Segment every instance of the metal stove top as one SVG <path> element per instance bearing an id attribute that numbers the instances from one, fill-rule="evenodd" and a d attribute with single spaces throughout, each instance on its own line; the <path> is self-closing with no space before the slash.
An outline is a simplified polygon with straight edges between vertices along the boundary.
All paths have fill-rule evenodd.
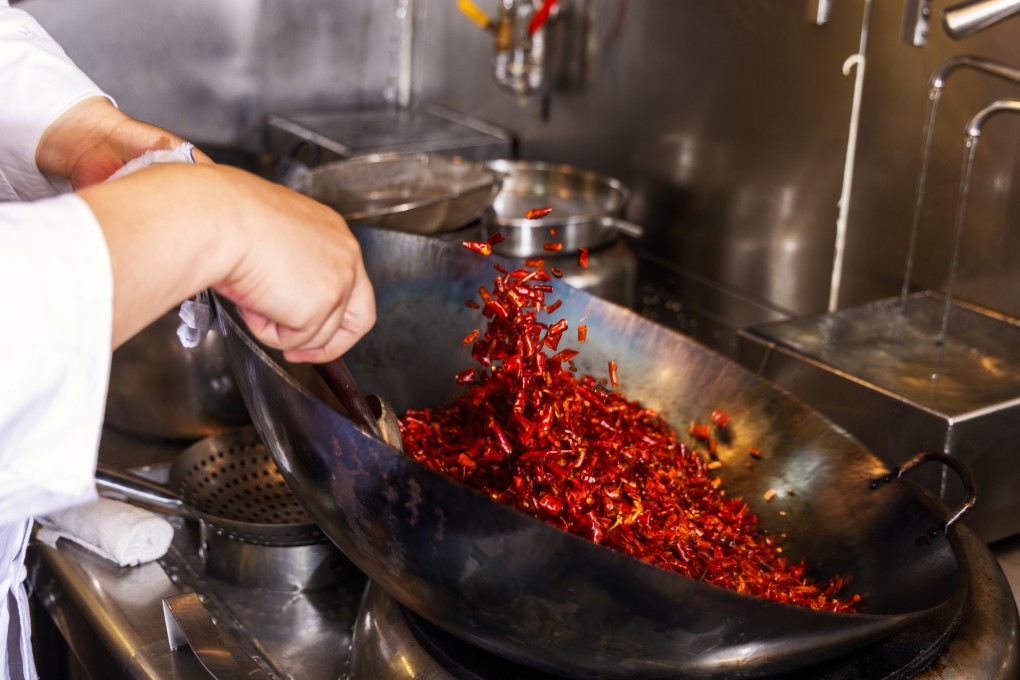
<path id="1" fill-rule="evenodd" d="M 196 529 L 175 519 L 177 530 L 171 551 L 159 562 L 135 568 L 120 568 L 74 545 L 61 542 L 57 548 L 35 546 L 32 553 L 33 581 L 40 600 L 55 620 L 63 623 L 62 631 L 80 658 L 95 660 L 103 647 L 107 658 L 98 677 L 155 678 L 193 678 L 197 666 L 188 649 L 170 653 L 162 620 L 161 599 L 190 590 L 199 593 L 223 634 L 237 642 L 271 677 L 304 680 L 371 679 L 414 680 L 501 680 L 544 677 L 535 672 L 495 659 L 458 641 L 451 644 L 426 623 L 418 621 L 373 584 L 356 572 L 333 588 L 297 593 L 280 593 L 236 586 L 208 575 L 199 552 Z M 992 551 L 969 528 L 958 527 L 970 581 L 969 603 L 948 642 L 935 630 L 921 628 L 907 631 L 845 659 L 795 675 L 781 676 L 783 680 L 798 678 L 913 678 L 924 680 L 955 678 L 1005 679 L 1020 677 L 1020 621 L 1010 587 Z M 145 443 L 122 439 L 136 461 L 144 457 Z M 106 458 L 117 458 L 108 445 Z M 173 449 L 163 446 L 161 457 Z"/>

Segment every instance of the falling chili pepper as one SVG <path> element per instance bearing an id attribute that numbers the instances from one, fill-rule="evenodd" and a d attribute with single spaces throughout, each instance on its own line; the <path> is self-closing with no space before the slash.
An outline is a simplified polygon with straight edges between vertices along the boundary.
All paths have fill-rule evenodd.
<path id="1" fill-rule="evenodd" d="M 577 330 L 577 336 L 578 342 L 586 342 L 587 334 L 587 324 L 579 324 Z"/>
<path id="2" fill-rule="evenodd" d="M 553 209 L 550 205 L 545 207 L 528 209 L 525 214 L 525 219 L 532 220 L 540 219 L 551 213 Z"/>
<path id="3" fill-rule="evenodd" d="M 698 439 L 707 441 L 711 435 L 711 431 L 708 425 L 698 424 L 692 421 L 688 429 L 688 433 L 695 438 Z"/>
<path id="4" fill-rule="evenodd" d="M 725 428 L 730 421 L 730 416 L 724 411 L 716 407 L 710 414 L 709 419 L 716 425 L 721 428 Z"/>
<path id="5" fill-rule="evenodd" d="M 578 265 L 583 268 L 588 268 L 589 264 L 589 256 L 587 248 L 579 248 Z"/>
<path id="6" fill-rule="evenodd" d="M 614 389 L 618 387 L 618 383 L 617 374 L 618 366 L 615 361 L 609 361 L 608 366 L 610 382 Z"/>
<path id="7" fill-rule="evenodd" d="M 471 241 L 465 241 L 461 244 L 466 248 L 482 255 L 489 256 L 492 252 L 492 244 L 487 242 Z"/>
<path id="8" fill-rule="evenodd" d="M 554 252 L 558 252 L 562 250 L 563 244 L 559 242 L 544 242 L 543 245 L 543 249 L 547 251 Z"/>

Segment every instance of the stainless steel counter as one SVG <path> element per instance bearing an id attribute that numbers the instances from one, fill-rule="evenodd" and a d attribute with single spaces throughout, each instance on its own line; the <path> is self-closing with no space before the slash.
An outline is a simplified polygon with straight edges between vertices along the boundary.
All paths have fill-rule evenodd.
<path id="1" fill-rule="evenodd" d="M 282 593 L 236 586 L 206 575 L 197 543 L 197 527 L 178 518 L 168 517 L 176 531 L 169 552 L 159 561 L 124 569 L 68 541 L 60 541 L 55 548 L 33 543 L 28 554 L 30 578 L 37 599 L 69 645 L 81 667 L 93 678 L 114 679 L 191 680 L 209 675 L 187 647 L 171 653 L 163 611 L 162 598 L 189 592 L 198 592 L 217 629 L 274 678 L 333 679 L 343 676 L 350 645 L 350 634 L 366 579 L 354 570 L 338 587 L 299 593 Z M 130 469 L 163 482 L 170 463 L 188 444 L 146 441 L 106 428 L 100 446 L 101 461 Z"/>

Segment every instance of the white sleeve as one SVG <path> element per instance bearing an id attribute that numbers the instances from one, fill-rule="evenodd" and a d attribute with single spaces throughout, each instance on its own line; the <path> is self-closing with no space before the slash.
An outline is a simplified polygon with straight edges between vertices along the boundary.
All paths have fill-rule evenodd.
<path id="1" fill-rule="evenodd" d="M 38 169 L 35 162 L 35 153 L 42 134 L 53 121 L 75 104 L 90 96 L 106 96 L 95 83 L 76 67 L 62 49 L 30 15 L 21 10 L 8 7 L 0 0 L 0 94 L 0 165 L 8 182 L 20 199 L 29 200 L 49 196 L 66 189 L 66 185 L 55 187 Z"/>
<path id="2" fill-rule="evenodd" d="M 74 193 L 30 203 L 0 203 L 0 290 L 5 298 L 0 316 L 0 527 L 95 498 L 94 471 L 104 411 L 111 350 L 113 282 L 108 250 L 102 230 L 87 204 Z"/>

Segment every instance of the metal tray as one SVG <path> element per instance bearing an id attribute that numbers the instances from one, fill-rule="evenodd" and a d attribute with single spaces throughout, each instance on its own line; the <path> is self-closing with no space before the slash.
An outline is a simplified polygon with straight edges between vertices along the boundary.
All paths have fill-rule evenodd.
<path id="1" fill-rule="evenodd" d="M 959 301 L 952 301 L 946 338 L 937 345 L 946 305 L 944 298 L 928 291 L 910 295 L 902 305 L 899 296 L 822 315 L 758 325 L 740 332 L 740 363 L 793 393 L 842 426 L 893 466 L 924 449 L 949 452 L 971 468 L 982 499 L 966 521 L 986 542 L 1020 532 L 1020 465 L 1015 464 L 1020 442 L 1020 322 Z M 960 492 L 953 479 L 929 474 L 915 479 L 945 499 L 955 498 Z"/>

